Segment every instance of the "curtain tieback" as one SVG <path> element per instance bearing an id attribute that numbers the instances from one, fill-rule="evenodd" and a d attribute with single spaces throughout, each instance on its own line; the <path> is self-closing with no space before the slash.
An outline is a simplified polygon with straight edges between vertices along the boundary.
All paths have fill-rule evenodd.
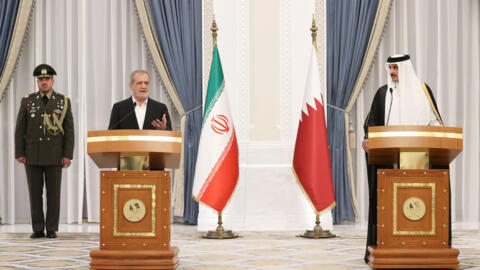
<path id="1" fill-rule="evenodd" d="M 185 112 L 185 116 L 186 115 L 203 107 L 201 106 L 203 105 L 200 105 L 190 110 Z"/>
<path id="2" fill-rule="evenodd" d="M 341 108 L 327 103 L 327 106 L 333 109 L 344 112 L 345 113 L 346 113 L 345 109 L 343 109 Z"/>

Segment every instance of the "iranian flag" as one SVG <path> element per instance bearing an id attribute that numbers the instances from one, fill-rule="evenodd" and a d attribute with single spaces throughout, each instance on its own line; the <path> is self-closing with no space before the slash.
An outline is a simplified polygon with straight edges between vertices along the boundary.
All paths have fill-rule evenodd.
<path id="1" fill-rule="evenodd" d="M 238 147 L 234 126 L 229 107 L 227 94 L 225 91 L 225 85 L 222 67 L 217 47 L 215 43 L 206 98 L 205 102 L 203 120 L 195 173 L 193 189 L 193 196 L 196 200 L 205 204 L 218 212 L 222 212 L 236 186 L 239 174 Z"/>
<path id="2" fill-rule="evenodd" d="M 313 45 L 310 60 L 301 114 L 297 134 L 293 162 L 293 169 L 300 186 L 318 214 L 335 206 L 335 199 L 333 186 L 331 166 L 325 117 L 324 100 L 321 88 L 317 60 L 316 50 Z"/>

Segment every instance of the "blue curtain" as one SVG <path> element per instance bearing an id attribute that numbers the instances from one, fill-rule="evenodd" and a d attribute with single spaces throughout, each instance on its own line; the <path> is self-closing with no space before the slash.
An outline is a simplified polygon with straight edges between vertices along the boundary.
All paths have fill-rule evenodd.
<path id="1" fill-rule="evenodd" d="M 1 0 L 0 3 L 0 74 L 2 74 L 5 66 L 12 37 L 16 20 L 19 4 L 20 1 L 16 0 Z"/>
<path id="2" fill-rule="evenodd" d="M 198 203 L 192 199 L 192 191 L 194 174 L 202 121 L 202 26 L 202 1 L 182 0 L 149 0 L 151 19 L 155 33 L 159 43 L 171 78 L 186 113 L 184 152 L 185 205 L 184 216 L 185 221 L 191 224 L 197 224 L 198 212 Z"/>
<path id="3" fill-rule="evenodd" d="M 366 50 L 375 18 L 379 0 L 327 0 L 327 100 L 329 104 L 327 112 L 328 122 L 327 127 L 331 158 L 336 202 L 336 207 L 332 210 L 333 222 L 337 223 L 355 218 L 351 197 L 346 150 L 345 123 L 344 110 L 351 96 Z"/>

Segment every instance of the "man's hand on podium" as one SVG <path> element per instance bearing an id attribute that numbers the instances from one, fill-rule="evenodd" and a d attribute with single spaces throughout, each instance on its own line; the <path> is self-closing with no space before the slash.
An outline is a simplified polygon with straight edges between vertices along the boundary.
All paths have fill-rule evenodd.
<path id="1" fill-rule="evenodd" d="M 368 139 L 365 139 L 362 143 L 362 147 L 365 151 L 366 152 L 368 153 L 369 152 Z"/>

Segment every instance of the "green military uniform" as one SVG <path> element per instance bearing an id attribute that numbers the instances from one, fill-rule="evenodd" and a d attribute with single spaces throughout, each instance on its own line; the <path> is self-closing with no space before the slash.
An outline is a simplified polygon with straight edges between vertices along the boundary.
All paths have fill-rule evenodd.
<path id="1" fill-rule="evenodd" d="M 70 101 L 67 97 L 52 90 L 48 102 L 44 96 L 48 96 L 39 91 L 26 96 L 22 99 L 16 123 L 15 138 L 15 158 L 26 157 L 26 170 L 30 199 L 32 226 L 34 232 L 43 232 L 45 228 L 48 233 L 58 231 L 58 227 L 60 208 L 60 198 L 62 167 L 62 157 L 72 159 L 74 146 L 74 127 Z M 47 191 L 47 208 L 46 223 L 43 211 L 43 200 L 42 196 L 44 183 Z"/>

